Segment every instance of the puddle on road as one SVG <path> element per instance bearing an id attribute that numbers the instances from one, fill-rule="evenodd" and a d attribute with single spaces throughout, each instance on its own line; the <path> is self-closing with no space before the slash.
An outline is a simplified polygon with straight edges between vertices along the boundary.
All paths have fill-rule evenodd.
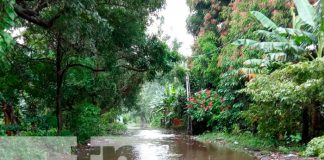
<path id="1" fill-rule="evenodd" d="M 253 160 L 254 158 L 242 152 L 234 151 L 225 147 L 219 146 L 212 144 L 208 144 L 202 143 L 192 139 L 188 135 L 173 134 L 163 130 L 142 130 L 131 130 L 131 134 L 124 136 L 104 137 L 100 137 L 92 139 L 91 146 L 102 146 L 97 148 L 96 153 L 92 154 L 91 160 L 125 160 L 123 159 L 132 160 Z M 79 156 L 78 160 L 86 160 L 91 158 L 85 154 L 83 156 Z"/>

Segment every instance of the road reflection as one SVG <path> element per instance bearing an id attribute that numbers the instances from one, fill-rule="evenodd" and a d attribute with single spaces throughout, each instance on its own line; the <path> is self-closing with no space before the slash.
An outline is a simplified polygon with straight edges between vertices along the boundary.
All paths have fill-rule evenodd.
<path id="1" fill-rule="evenodd" d="M 132 134 L 126 136 L 104 137 L 99 137 L 91 139 L 91 145 L 93 148 L 97 147 L 96 151 L 92 151 L 86 158 L 93 160 L 165 160 L 253 160 L 254 158 L 244 153 L 231 150 L 227 148 L 210 144 L 205 144 L 194 140 L 188 136 L 185 135 L 173 134 L 163 130 L 132 130 Z M 84 157 L 79 157 L 79 159 L 85 160 Z"/>

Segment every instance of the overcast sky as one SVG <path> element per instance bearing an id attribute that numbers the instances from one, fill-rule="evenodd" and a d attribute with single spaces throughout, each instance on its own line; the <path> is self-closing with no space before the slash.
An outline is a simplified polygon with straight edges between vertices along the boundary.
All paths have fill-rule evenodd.
<path id="1" fill-rule="evenodd" d="M 186 0 L 166 0 L 166 4 L 165 9 L 161 10 L 159 13 L 159 15 L 164 17 L 164 23 L 162 26 L 163 35 L 168 35 L 170 38 L 168 42 L 169 46 L 173 40 L 176 39 L 180 42 L 182 42 L 182 46 L 179 50 L 180 53 L 187 56 L 190 56 L 192 52 L 191 50 L 191 46 L 193 43 L 193 37 L 187 32 L 186 25 L 186 20 L 189 15 L 190 11 L 188 6 L 186 4 Z M 157 33 L 160 22 L 159 21 L 155 21 L 148 29 L 150 33 Z"/>

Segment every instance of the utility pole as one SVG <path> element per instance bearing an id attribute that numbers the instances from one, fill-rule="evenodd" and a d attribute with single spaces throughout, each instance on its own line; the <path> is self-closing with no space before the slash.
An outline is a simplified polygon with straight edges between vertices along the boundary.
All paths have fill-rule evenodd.
<path id="1" fill-rule="evenodd" d="M 187 71 L 186 76 L 186 87 L 187 97 L 187 101 L 189 101 L 190 97 L 190 83 L 189 74 Z M 188 118 L 187 131 L 189 135 L 192 135 L 192 124 L 191 115 L 188 114 Z"/>

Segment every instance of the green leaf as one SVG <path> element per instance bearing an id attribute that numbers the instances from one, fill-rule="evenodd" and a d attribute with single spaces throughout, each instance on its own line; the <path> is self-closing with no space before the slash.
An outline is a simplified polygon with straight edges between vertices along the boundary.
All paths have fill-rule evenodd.
<path id="1" fill-rule="evenodd" d="M 254 49 L 261 50 L 265 52 L 280 51 L 284 51 L 288 49 L 292 49 L 296 51 L 297 52 L 302 52 L 305 50 L 301 47 L 296 45 L 293 41 L 283 42 L 260 42 L 248 39 L 241 39 L 234 41 L 232 44 L 239 46 L 245 46 L 250 47 Z"/>
<path id="2" fill-rule="evenodd" d="M 302 19 L 298 16 L 297 15 L 294 23 L 293 21 L 294 24 L 293 25 L 294 27 L 292 28 L 299 29 L 304 25 L 305 25 L 305 22 L 301 20 Z"/>
<path id="3" fill-rule="evenodd" d="M 251 14 L 254 15 L 257 20 L 260 21 L 262 25 L 268 29 L 273 29 L 273 30 L 277 28 L 277 25 L 270 19 L 260 12 L 256 11 L 251 11 Z"/>
<path id="4" fill-rule="evenodd" d="M 248 66 L 258 66 L 262 64 L 263 63 L 263 59 L 248 59 L 250 60 L 246 60 L 243 64 L 243 65 Z"/>
<path id="5" fill-rule="evenodd" d="M 266 59 L 248 59 L 250 60 L 246 60 L 243 64 L 244 66 L 253 67 L 257 66 L 258 67 L 265 67 L 269 66 L 269 61 Z"/>
<path id="6" fill-rule="evenodd" d="M 7 14 L 11 20 L 14 20 L 15 16 L 15 12 L 12 5 L 7 5 L 5 8 L 5 10 Z"/>
<path id="7" fill-rule="evenodd" d="M 232 43 L 233 45 L 242 46 L 250 46 L 254 44 L 259 43 L 257 41 L 248 39 L 239 39 L 237 40 Z"/>
<path id="8" fill-rule="evenodd" d="M 287 57 L 287 54 L 283 52 L 280 52 L 276 53 L 269 53 L 269 59 L 272 61 L 282 61 L 282 62 L 286 61 Z"/>
<path id="9" fill-rule="evenodd" d="M 253 74 L 261 73 L 260 69 L 256 68 L 241 68 L 240 71 L 240 73 L 244 75 Z"/>
<path id="10" fill-rule="evenodd" d="M 309 2 L 308 0 L 294 0 L 294 2 L 296 6 L 298 13 L 299 17 L 307 24 L 315 28 L 317 27 L 317 23 L 315 22 L 315 18 L 317 15 L 316 16 L 316 11 L 313 7 Z"/>
<path id="11" fill-rule="evenodd" d="M 280 27 L 275 30 L 275 31 L 279 33 L 280 34 L 286 34 L 292 36 L 296 36 L 300 37 L 304 36 L 309 38 L 310 39 L 314 42 L 318 41 L 317 40 L 316 36 L 313 34 L 309 32 L 303 31 L 298 29 L 286 28 L 285 28 Z"/>
<path id="12" fill-rule="evenodd" d="M 287 41 L 287 40 L 286 38 L 281 36 L 274 32 L 271 32 L 263 30 L 259 30 L 255 31 L 255 33 L 264 37 L 272 39 L 276 41 L 283 42 Z"/>
<path id="13" fill-rule="evenodd" d="M 14 25 L 14 21 L 11 19 L 9 18 L 11 17 L 6 16 L 3 18 L 3 22 L 5 23 L 5 26 L 3 27 L 8 28 Z"/>
<path id="14" fill-rule="evenodd" d="M 10 45 L 13 40 L 13 39 L 10 34 L 2 31 L 0 31 L 0 35 L 3 39 L 6 44 L 6 45 Z"/>

